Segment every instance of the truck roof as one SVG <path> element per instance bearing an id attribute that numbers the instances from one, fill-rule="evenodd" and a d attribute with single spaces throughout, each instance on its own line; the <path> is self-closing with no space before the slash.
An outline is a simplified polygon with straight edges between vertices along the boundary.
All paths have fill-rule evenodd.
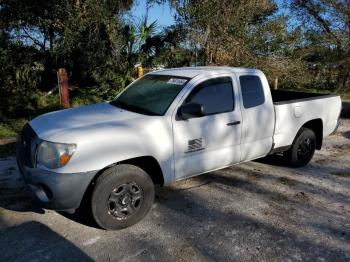
<path id="1" fill-rule="evenodd" d="M 216 66 L 214 67 L 206 66 L 204 67 L 190 67 L 174 68 L 164 69 L 152 72 L 150 73 L 152 74 L 167 75 L 172 75 L 176 76 L 192 78 L 199 75 L 207 75 L 208 73 L 212 74 L 229 73 L 261 73 L 261 71 L 257 69 L 246 68 L 232 67 Z"/>

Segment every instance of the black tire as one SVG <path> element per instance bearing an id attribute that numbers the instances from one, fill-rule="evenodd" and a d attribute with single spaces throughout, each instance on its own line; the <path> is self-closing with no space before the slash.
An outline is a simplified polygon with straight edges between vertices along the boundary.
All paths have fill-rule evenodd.
<path id="1" fill-rule="evenodd" d="M 91 204 L 92 214 L 97 224 L 101 227 L 108 230 L 116 230 L 128 227 L 135 224 L 145 217 L 151 208 L 154 201 L 154 197 L 155 193 L 153 181 L 145 171 L 135 166 L 126 164 L 120 164 L 112 167 L 103 172 L 98 178 L 92 193 Z"/>
<path id="2" fill-rule="evenodd" d="M 315 134 L 311 129 L 305 128 L 301 128 L 293 142 L 290 149 L 283 153 L 287 165 L 294 167 L 301 167 L 305 166 L 309 163 L 313 156 L 316 148 L 316 138 Z"/>

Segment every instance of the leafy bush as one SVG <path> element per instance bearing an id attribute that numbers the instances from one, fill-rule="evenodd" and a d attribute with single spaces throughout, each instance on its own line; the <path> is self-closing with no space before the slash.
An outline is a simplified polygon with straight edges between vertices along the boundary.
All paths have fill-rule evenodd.
<path id="1" fill-rule="evenodd" d="M 1 123 L 0 124 L 0 139 L 5 139 L 12 138 L 17 136 L 17 133 L 13 130 L 8 125 Z"/>
<path id="2" fill-rule="evenodd" d="M 27 122 L 27 120 L 22 118 L 20 119 L 15 119 L 9 120 L 5 123 L 0 123 L 0 139 L 4 139 L 13 138 L 17 136 L 21 131 L 23 127 Z"/>
<path id="3" fill-rule="evenodd" d="M 98 97 L 94 95 L 89 96 L 79 95 L 81 96 L 76 96 L 71 99 L 71 106 L 73 107 L 77 107 L 85 105 L 93 104 L 96 103 L 101 102 L 101 98 Z"/>

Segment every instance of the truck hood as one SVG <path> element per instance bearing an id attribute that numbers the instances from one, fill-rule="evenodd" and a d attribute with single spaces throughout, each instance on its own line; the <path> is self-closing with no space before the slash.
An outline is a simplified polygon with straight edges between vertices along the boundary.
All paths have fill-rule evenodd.
<path id="1" fill-rule="evenodd" d="M 39 137 L 39 138 L 50 141 L 57 142 L 67 143 L 75 141 L 84 136 L 99 131 L 113 128 L 114 129 L 122 125 L 125 127 L 135 120 L 141 118 L 144 120 L 145 116 L 118 108 L 107 103 L 100 103 L 97 104 L 52 112 L 37 117 L 31 121 L 29 123 Z"/>

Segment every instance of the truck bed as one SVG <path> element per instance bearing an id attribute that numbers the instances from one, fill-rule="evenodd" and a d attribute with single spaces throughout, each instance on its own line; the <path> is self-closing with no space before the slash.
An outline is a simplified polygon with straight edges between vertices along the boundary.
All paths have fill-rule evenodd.
<path id="1" fill-rule="evenodd" d="M 317 120 L 323 133 L 323 137 L 328 135 L 333 132 L 337 125 L 340 109 L 341 111 L 341 103 L 340 96 L 334 95 L 312 93 L 292 91 L 276 90 L 271 90 L 272 98 L 275 111 L 275 125 L 274 138 L 275 148 L 283 148 L 291 145 L 297 133 L 304 124 L 312 120 Z"/>
<path id="2" fill-rule="evenodd" d="M 336 95 L 328 94 L 311 93 L 307 92 L 292 91 L 282 90 L 271 90 L 272 99 L 274 104 L 278 105 L 279 104 L 293 103 L 299 101 L 306 101 L 321 98 L 331 97 Z"/>

